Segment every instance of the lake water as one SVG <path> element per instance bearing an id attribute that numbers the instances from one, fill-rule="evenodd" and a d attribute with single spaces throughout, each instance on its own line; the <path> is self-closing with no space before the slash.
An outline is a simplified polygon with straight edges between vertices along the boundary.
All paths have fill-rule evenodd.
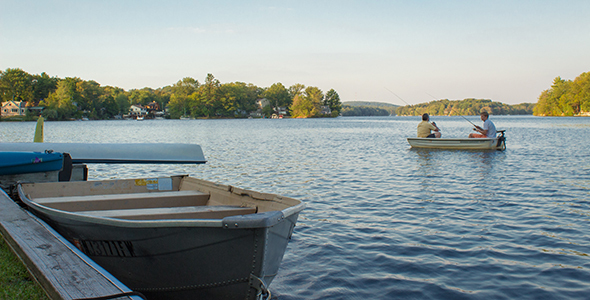
<path id="1" fill-rule="evenodd" d="M 298 198 L 307 203 L 307 208 L 302 212 L 278 274 L 270 287 L 274 299 L 589 299 L 590 292 L 590 118 L 543 118 L 528 116 L 490 116 L 498 129 L 506 129 L 507 151 L 451 151 L 410 149 L 405 137 L 414 136 L 420 117 L 382 117 L 321 119 L 183 120 L 45 122 L 45 142 L 117 142 L 196 143 L 201 145 L 208 161 L 206 165 L 90 165 L 90 179 L 103 179 L 185 174 L 231 185 Z M 2 122 L 0 126 L 0 142 L 29 142 L 33 140 L 35 122 L 12 123 Z M 433 117 L 445 137 L 466 137 L 471 131 L 471 124 L 459 117 Z M 481 126 L 479 117 L 472 116 L 469 120 Z"/>

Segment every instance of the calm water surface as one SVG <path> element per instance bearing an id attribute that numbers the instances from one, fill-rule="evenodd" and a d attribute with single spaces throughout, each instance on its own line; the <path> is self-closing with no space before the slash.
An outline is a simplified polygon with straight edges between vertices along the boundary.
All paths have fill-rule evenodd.
<path id="1" fill-rule="evenodd" d="M 414 136 L 420 118 L 412 117 L 258 120 L 178 120 L 45 122 L 45 142 L 118 142 L 197 143 L 201 145 L 208 161 L 206 165 L 90 165 L 90 179 L 128 178 L 146 176 L 186 174 L 231 185 L 298 198 L 308 203 L 302 213 L 278 274 L 270 287 L 274 299 L 589 299 L 590 292 L 590 118 L 552 118 L 491 116 L 497 128 L 507 130 L 507 151 L 451 151 L 410 149 L 405 137 Z M 33 137 L 35 122 L 10 123 L 2 122 L 0 126 L 0 142 L 31 142 Z M 470 124 L 458 117 L 432 117 L 443 131 L 443 137 L 466 137 L 471 131 Z M 468 117 L 473 123 L 482 124 L 478 117 Z"/>

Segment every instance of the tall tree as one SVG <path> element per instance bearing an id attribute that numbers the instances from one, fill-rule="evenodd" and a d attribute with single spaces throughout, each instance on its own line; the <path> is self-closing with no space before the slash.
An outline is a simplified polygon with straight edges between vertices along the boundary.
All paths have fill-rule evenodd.
<path id="1" fill-rule="evenodd" d="M 33 94 L 34 105 L 38 105 L 38 102 L 48 97 L 48 95 L 56 90 L 59 79 L 58 77 L 51 77 L 44 72 L 39 75 L 33 75 L 33 90 L 34 96 Z"/>
<path id="2" fill-rule="evenodd" d="M 221 109 L 221 105 L 218 92 L 219 91 L 220 83 L 213 75 L 209 73 L 206 78 L 204 84 L 200 86 L 199 91 L 199 103 L 205 107 L 201 109 L 201 114 L 206 117 L 217 116 Z"/>
<path id="3" fill-rule="evenodd" d="M 80 80 L 77 78 L 67 78 L 60 81 L 55 92 L 51 93 L 46 99 L 40 102 L 40 105 L 47 106 L 43 113 L 43 116 L 48 119 L 59 120 L 65 120 L 73 117 L 77 110 L 75 99 L 79 97 L 76 93 L 76 83 Z"/>
<path id="4" fill-rule="evenodd" d="M 266 90 L 264 92 L 262 96 L 267 99 L 268 99 L 272 106 L 274 106 L 276 111 L 279 107 L 287 107 L 291 105 L 291 98 L 288 90 L 284 87 L 282 83 L 275 83 L 270 87 Z"/>
<path id="5" fill-rule="evenodd" d="M 242 82 L 233 82 L 235 83 L 221 84 L 219 91 L 224 103 L 225 107 L 231 106 L 232 110 L 225 115 L 231 116 L 232 114 L 236 116 L 246 116 L 248 112 L 255 110 L 256 108 L 255 102 L 259 95 L 259 88 L 251 84 L 246 84 Z"/>
<path id="6" fill-rule="evenodd" d="M 295 96 L 300 96 L 302 95 L 305 88 L 305 85 L 301 84 L 297 83 L 299 84 L 295 84 L 289 87 L 289 93 L 292 100 L 293 102 Z"/>
<path id="7" fill-rule="evenodd" d="M 298 118 L 303 118 L 316 117 L 320 115 L 323 96 L 322 91 L 316 87 L 307 87 L 304 94 L 296 95 L 293 100 L 293 103 L 290 108 L 291 112 L 291 116 Z"/>
<path id="8" fill-rule="evenodd" d="M 336 117 L 341 112 L 342 108 L 342 103 L 340 102 L 340 98 L 338 94 L 334 89 L 330 89 L 326 94 L 324 101 L 324 105 L 329 106 L 329 107 L 332 112 L 332 116 Z"/>
<path id="9" fill-rule="evenodd" d="M 28 73 L 18 68 L 12 69 L 10 68 L 0 74 L 0 94 L 2 101 L 32 101 L 34 93 L 33 90 L 33 82 L 34 78 Z"/>
<path id="10" fill-rule="evenodd" d="M 78 109 L 82 111 L 88 113 L 88 112 L 92 113 L 101 108 L 101 104 L 100 97 L 102 94 L 102 90 L 99 83 L 92 81 L 83 81 L 81 80 L 76 83 L 76 93 L 79 97 L 77 99 L 77 103 Z"/>
<path id="11" fill-rule="evenodd" d="M 190 77 L 185 77 L 172 86 L 170 90 L 170 100 L 169 104 L 171 116 L 173 118 L 178 118 L 182 116 L 188 116 L 191 112 L 191 106 L 197 106 L 195 102 L 196 94 L 198 91 L 199 85 L 198 81 Z"/>

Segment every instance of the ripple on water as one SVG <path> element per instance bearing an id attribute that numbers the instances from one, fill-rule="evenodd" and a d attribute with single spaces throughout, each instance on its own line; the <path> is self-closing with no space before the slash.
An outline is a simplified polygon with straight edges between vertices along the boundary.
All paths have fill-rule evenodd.
<path id="1" fill-rule="evenodd" d="M 418 119 L 409 117 L 288 120 L 208 120 L 145 122 L 47 122 L 45 140 L 59 142 L 188 142 L 201 144 L 208 161 L 206 165 L 139 166 L 135 165 L 91 165 L 91 179 L 126 178 L 181 174 L 188 174 L 209 180 L 297 198 L 307 202 L 307 208 L 302 212 L 278 274 L 271 286 L 274 299 L 588 299 L 590 271 L 590 164 L 586 143 L 590 141 L 589 118 L 549 118 L 493 116 L 496 127 L 507 130 L 508 147 L 507 151 L 435 151 L 410 149 L 405 138 L 414 135 Z M 2 141 L 25 141 L 32 138 L 34 123 L 4 123 L 0 135 Z M 471 129 L 460 117 L 435 117 L 447 137 L 467 136 Z M 32 132 L 29 139 L 21 132 Z M 136 132 L 150 132 L 140 136 Z"/>

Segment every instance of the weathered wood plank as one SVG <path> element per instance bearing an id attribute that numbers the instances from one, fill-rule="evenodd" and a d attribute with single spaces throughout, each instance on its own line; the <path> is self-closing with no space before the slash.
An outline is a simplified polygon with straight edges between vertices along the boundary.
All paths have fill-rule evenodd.
<path id="1" fill-rule="evenodd" d="M 27 213 L 8 197 L 5 192 L 0 190 L 0 229 L 7 242 L 24 263 L 35 278 L 41 285 L 52 299 L 74 299 L 96 297 L 132 291 L 75 248 L 52 229 L 39 219 Z M 139 296 L 129 296 L 116 299 L 129 299 L 140 300 Z"/>

